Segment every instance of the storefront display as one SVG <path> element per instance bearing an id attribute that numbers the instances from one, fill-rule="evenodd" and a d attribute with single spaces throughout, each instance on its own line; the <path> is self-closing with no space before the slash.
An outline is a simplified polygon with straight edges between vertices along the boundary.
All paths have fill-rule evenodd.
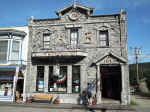
<path id="1" fill-rule="evenodd" d="M 80 66 L 73 66 L 72 69 L 72 92 L 75 93 L 79 93 L 80 91 Z"/>
<path id="2" fill-rule="evenodd" d="M 38 84 L 38 89 L 39 91 L 43 91 L 44 89 L 44 81 L 40 81 L 39 79 Z"/>
<path id="3" fill-rule="evenodd" d="M 0 96 L 3 97 L 9 97 L 13 95 L 13 76 L 11 75 L 0 75 Z"/>
<path id="4" fill-rule="evenodd" d="M 56 65 L 58 66 L 50 66 L 49 69 L 49 90 L 47 91 L 52 92 L 66 92 L 67 90 L 67 66 L 60 66 Z"/>
<path id="5" fill-rule="evenodd" d="M 44 91 L 44 66 L 37 66 L 37 89 L 36 87 L 37 91 L 42 92 Z"/>

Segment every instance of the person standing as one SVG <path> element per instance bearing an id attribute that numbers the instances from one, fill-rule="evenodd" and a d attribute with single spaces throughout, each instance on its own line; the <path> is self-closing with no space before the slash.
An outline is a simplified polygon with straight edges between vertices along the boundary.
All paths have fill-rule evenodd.
<path id="1" fill-rule="evenodd" d="M 88 83 L 88 101 L 89 105 L 92 105 L 92 87 L 91 83 Z"/>

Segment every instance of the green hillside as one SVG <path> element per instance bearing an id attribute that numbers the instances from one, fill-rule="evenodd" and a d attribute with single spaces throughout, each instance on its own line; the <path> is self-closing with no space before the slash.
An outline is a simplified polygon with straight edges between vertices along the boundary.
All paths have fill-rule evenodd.
<path id="1" fill-rule="evenodd" d="M 150 62 L 146 62 L 144 63 L 139 63 L 139 76 L 140 80 L 141 80 L 145 79 L 146 83 L 150 90 Z M 130 64 L 129 66 L 130 80 L 130 85 L 136 85 L 136 64 Z"/>

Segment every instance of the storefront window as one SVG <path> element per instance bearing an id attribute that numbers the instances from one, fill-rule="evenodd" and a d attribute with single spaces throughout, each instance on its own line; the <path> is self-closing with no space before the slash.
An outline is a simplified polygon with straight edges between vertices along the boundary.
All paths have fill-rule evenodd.
<path id="1" fill-rule="evenodd" d="M 67 90 L 67 66 L 61 66 L 58 65 L 54 66 L 50 66 L 49 69 L 49 90 L 47 91 L 52 92 L 66 92 Z"/>
<path id="2" fill-rule="evenodd" d="M 5 74 L 6 75 L 0 75 L 0 98 L 1 96 L 4 97 L 10 97 L 11 98 L 13 94 L 13 75 L 9 75 Z"/>
<path id="3" fill-rule="evenodd" d="M 80 91 L 80 66 L 72 66 L 72 93 L 79 93 Z"/>
<path id="4" fill-rule="evenodd" d="M 37 66 L 37 85 L 36 90 L 40 92 L 43 92 L 44 90 L 44 66 Z"/>

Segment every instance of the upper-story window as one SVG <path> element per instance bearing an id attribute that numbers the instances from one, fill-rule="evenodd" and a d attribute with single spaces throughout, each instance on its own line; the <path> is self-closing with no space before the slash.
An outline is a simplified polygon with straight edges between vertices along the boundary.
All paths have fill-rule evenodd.
<path id="1" fill-rule="evenodd" d="M 14 39 L 12 47 L 12 60 L 19 60 L 19 56 L 20 42 L 19 41 L 15 41 Z"/>
<path id="2" fill-rule="evenodd" d="M 50 45 L 50 38 L 51 34 L 49 33 L 44 33 L 43 36 L 43 48 L 45 49 L 49 49 Z"/>
<path id="3" fill-rule="evenodd" d="M 99 35 L 100 46 L 104 47 L 109 46 L 109 39 L 108 34 L 108 30 L 103 30 L 105 31 L 101 31 L 100 30 Z"/>
<path id="4" fill-rule="evenodd" d="M 0 43 L 0 62 L 2 62 L 2 63 L 6 61 L 7 59 L 8 45 L 8 40 L 1 40 Z"/>
<path id="5" fill-rule="evenodd" d="M 70 40 L 70 44 L 74 47 L 76 47 L 78 43 L 78 29 L 76 28 L 72 28 L 70 32 L 71 36 Z"/>

